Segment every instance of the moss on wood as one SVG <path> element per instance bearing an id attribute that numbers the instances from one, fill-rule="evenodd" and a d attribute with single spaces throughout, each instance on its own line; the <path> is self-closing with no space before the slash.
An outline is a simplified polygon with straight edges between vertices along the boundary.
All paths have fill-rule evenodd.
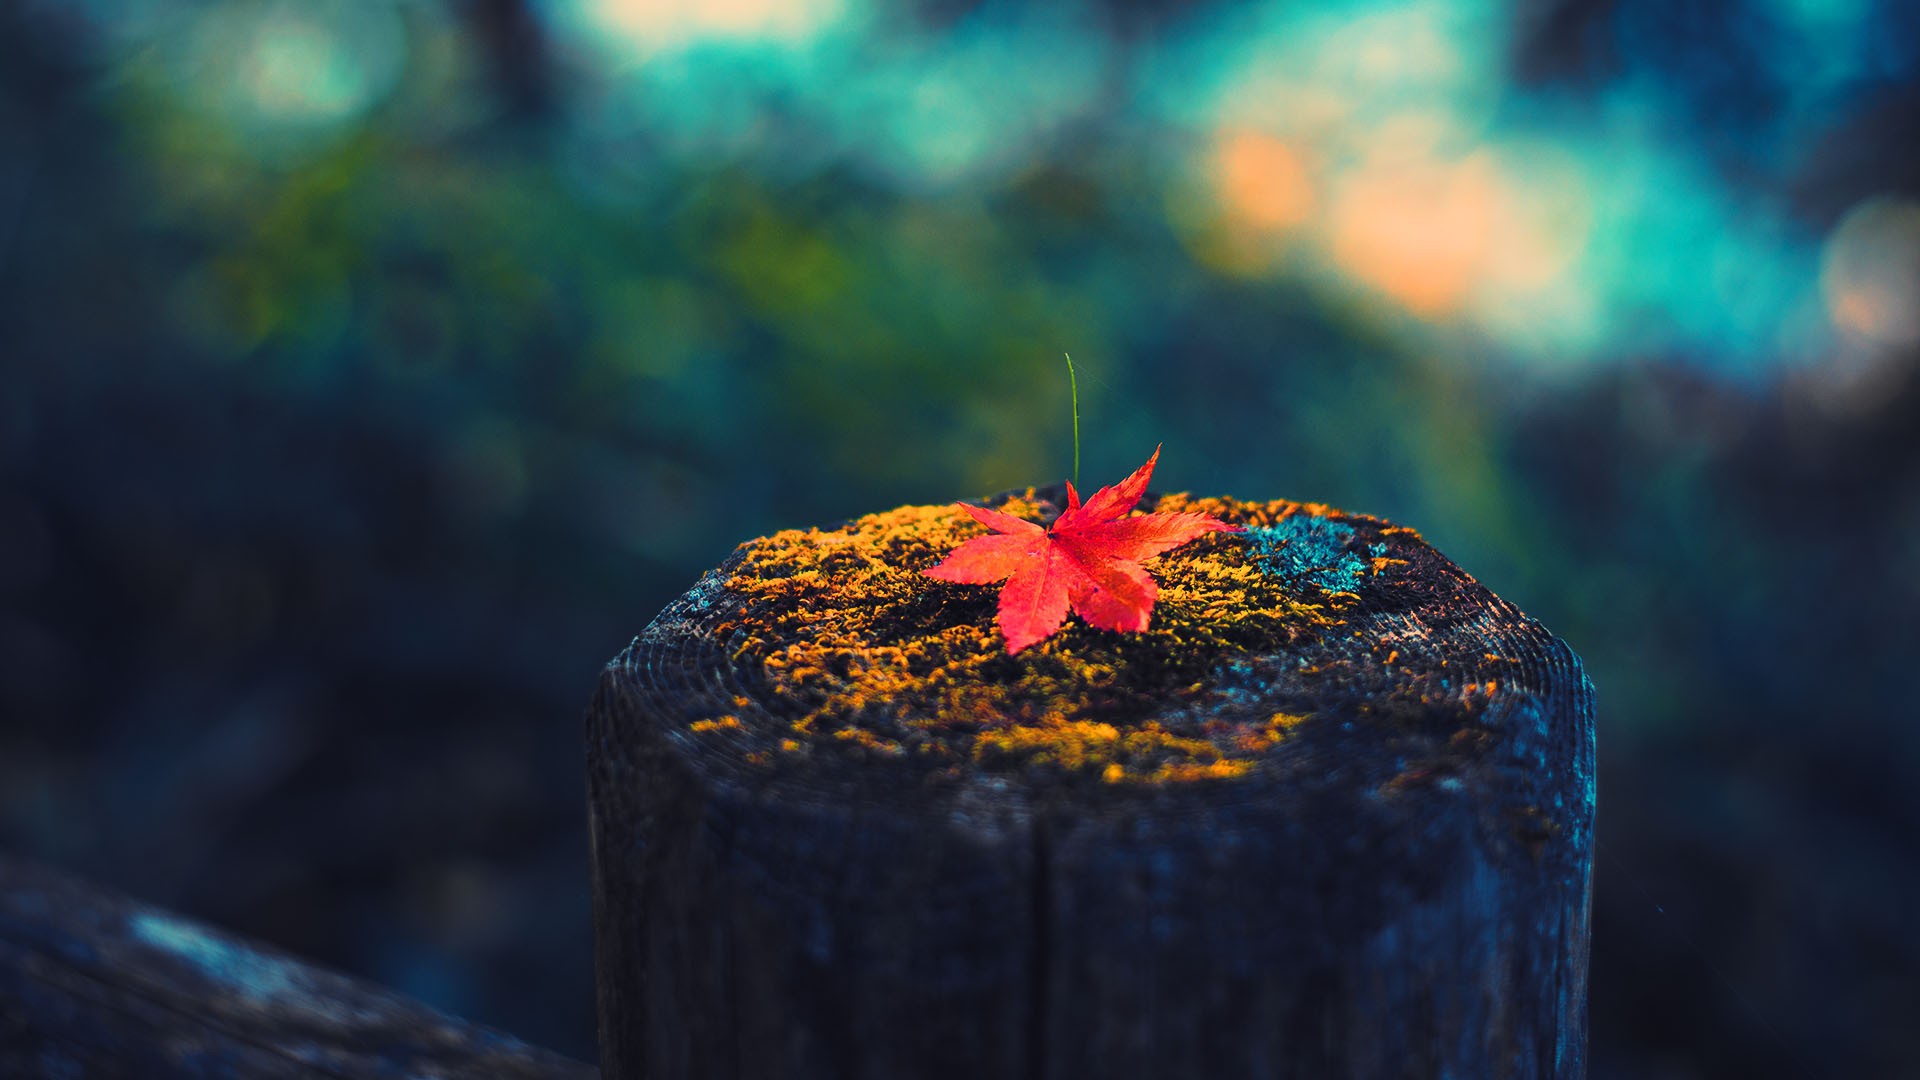
<path id="1" fill-rule="evenodd" d="M 1073 620 L 1053 638 L 1011 657 L 994 623 L 997 588 L 937 583 L 920 573 L 983 528 L 951 506 L 906 506 L 832 528 L 785 531 L 745 544 L 724 585 L 740 601 L 734 614 L 713 630 L 732 641 L 735 661 L 757 660 L 783 731 L 742 731 L 753 701 L 737 701 L 738 712 L 693 718 L 689 730 L 702 737 L 735 739 L 752 762 L 772 764 L 778 756 L 845 752 L 916 760 L 931 769 L 1035 770 L 1114 785 L 1228 780 L 1244 775 L 1310 717 L 1294 711 L 1233 709 L 1234 669 L 1252 658 L 1298 655 L 1309 669 L 1313 657 L 1354 652 L 1346 617 L 1366 592 L 1408 565 L 1388 551 L 1391 534 L 1412 534 L 1371 518 L 1289 501 L 1252 502 L 1171 494 L 1148 509 L 1206 512 L 1249 531 L 1205 537 L 1147 563 L 1161 587 L 1147 632 L 1118 635 Z M 1045 523 L 1059 512 L 1057 492 L 1030 489 L 996 500 L 1006 512 Z"/>

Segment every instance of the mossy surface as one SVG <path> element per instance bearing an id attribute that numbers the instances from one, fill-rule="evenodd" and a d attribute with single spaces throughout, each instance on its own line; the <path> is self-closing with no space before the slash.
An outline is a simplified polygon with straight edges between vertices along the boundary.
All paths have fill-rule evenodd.
<path id="1" fill-rule="evenodd" d="M 920 573 L 984 529 L 951 505 L 906 507 L 864 517 L 837 528 L 786 531 L 744 544 L 723 584 L 738 604 L 712 631 L 731 641 L 731 661 L 763 672 L 765 698 L 739 698 L 736 711 L 691 720 L 694 737 L 728 739 L 753 761 L 770 764 L 787 755 L 858 754 L 915 762 L 928 770 L 1043 771 L 1069 780 L 1113 784 L 1158 784 L 1228 780 L 1249 773 L 1312 717 L 1268 693 L 1258 665 L 1313 671 L 1314 658 L 1355 651 L 1347 617 L 1368 589 L 1407 564 L 1387 556 L 1383 537 L 1411 532 L 1314 504 L 1253 502 L 1175 494 L 1160 497 L 1154 510 L 1207 512 L 1249 531 L 1204 537 L 1146 563 L 1161 587 L 1147 632 L 1120 634 L 1094 629 L 1074 618 L 1054 637 L 1011 657 L 994 621 L 999 588 L 942 583 Z M 1059 511 L 1054 491 L 1031 489 L 996 501 L 1003 510 L 1045 524 Z"/>

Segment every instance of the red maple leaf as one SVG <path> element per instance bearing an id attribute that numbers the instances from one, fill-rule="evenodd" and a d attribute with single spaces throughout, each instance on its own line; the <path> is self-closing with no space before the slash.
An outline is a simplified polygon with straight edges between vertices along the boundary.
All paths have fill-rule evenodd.
<path id="1" fill-rule="evenodd" d="M 1129 516 L 1144 493 L 1161 449 L 1157 448 L 1145 464 L 1120 483 L 1098 490 L 1083 504 L 1069 481 L 1067 507 L 1048 529 L 1000 511 L 964 504 L 958 507 L 994 532 L 966 541 L 924 574 L 945 581 L 972 584 L 1005 583 L 1000 595 L 997 619 L 1011 655 L 1054 634 L 1064 623 L 1070 608 L 1093 626 L 1114 631 L 1145 631 L 1158 589 L 1141 562 L 1212 531 L 1243 531 L 1203 513 L 1158 513 Z"/>

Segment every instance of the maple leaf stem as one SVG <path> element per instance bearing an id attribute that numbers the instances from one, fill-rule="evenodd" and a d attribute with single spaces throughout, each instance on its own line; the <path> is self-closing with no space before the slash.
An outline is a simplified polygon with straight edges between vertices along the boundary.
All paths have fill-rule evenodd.
<path id="1" fill-rule="evenodd" d="M 1080 483 L 1080 439 L 1077 388 L 1077 380 L 1070 354 L 1064 353 L 1069 374 L 1070 386 L 1070 394 L 1072 405 L 1073 457 L 1072 480 L 1077 488 Z"/>

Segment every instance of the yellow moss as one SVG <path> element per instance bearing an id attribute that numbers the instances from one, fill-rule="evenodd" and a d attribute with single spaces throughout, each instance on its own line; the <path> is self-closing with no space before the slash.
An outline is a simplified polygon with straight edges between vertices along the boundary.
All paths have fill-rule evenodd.
<path id="1" fill-rule="evenodd" d="M 1041 724 L 1011 726 L 981 732 L 974 741 L 973 750 L 976 759 L 986 759 L 996 753 L 1023 755 L 1037 762 L 1058 765 L 1068 769 L 1078 769 L 1089 764 L 1107 764 L 1121 747 L 1123 734 L 1113 725 L 1099 722 L 1066 720 L 1050 715 Z"/>
<path id="2" fill-rule="evenodd" d="M 1242 733 L 1235 742 L 1239 749 L 1259 754 L 1281 742 L 1290 730 L 1307 719 L 1305 715 L 1277 712 L 1260 728 Z"/>
<path id="3" fill-rule="evenodd" d="M 832 733 L 836 739 L 862 746 L 877 752 L 895 754 L 902 752 L 901 743 L 884 739 L 864 728 L 842 728 Z"/>
<path id="4" fill-rule="evenodd" d="M 1004 727 L 978 733 L 972 746 L 975 760 L 990 763 L 1002 755 L 1072 771 L 1098 772 L 1104 783 L 1231 778 L 1248 772 L 1255 763 L 1250 759 L 1230 757 L 1228 752 L 1207 739 L 1174 735 L 1152 720 L 1129 732 L 1106 722 L 1078 720 L 1049 713 L 1037 724 Z"/>
<path id="5" fill-rule="evenodd" d="M 1262 722 L 1216 724 L 1175 732 L 1153 720 L 1129 721 L 1173 703 L 1204 703 L 1222 657 L 1275 651 L 1341 627 L 1340 614 L 1356 597 L 1288 586 L 1250 561 L 1244 541 L 1217 533 L 1148 562 L 1161 590 L 1147 632 L 1120 635 L 1092 629 L 1075 618 L 1056 636 L 1011 658 L 993 622 L 997 589 L 932 582 L 920 573 L 984 529 L 952 506 L 915 506 L 864 517 L 837 529 L 788 530 L 743 546 L 743 559 L 726 586 L 745 600 L 741 614 L 714 632 L 737 636 L 736 659 L 763 665 L 777 708 L 789 717 L 781 749 L 794 754 L 818 738 L 895 756 L 907 752 L 998 768 L 1042 766 L 1116 783 L 1231 779 L 1244 774 L 1303 717 L 1279 713 Z M 1252 503 L 1169 494 L 1156 510 L 1208 512 L 1234 523 L 1257 526 L 1328 508 L 1287 502 Z M 1042 506 L 1031 491 L 1001 506 L 1008 513 L 1038 521 Z M 702 731 L 729 726 L 725 717 L 692 725 Z"/>
<path id="6" fill-rule="evenodd" d="M 1160 765 L 1147 779 L 1153 782 L 1186 781 L 1206 779 L 1229 779 L 1243 775 L 1252 770 L 1256 762 L 1246 759 L 1221 759 L 1205 764 L 1186 762 L 1172 762 Z"/>

